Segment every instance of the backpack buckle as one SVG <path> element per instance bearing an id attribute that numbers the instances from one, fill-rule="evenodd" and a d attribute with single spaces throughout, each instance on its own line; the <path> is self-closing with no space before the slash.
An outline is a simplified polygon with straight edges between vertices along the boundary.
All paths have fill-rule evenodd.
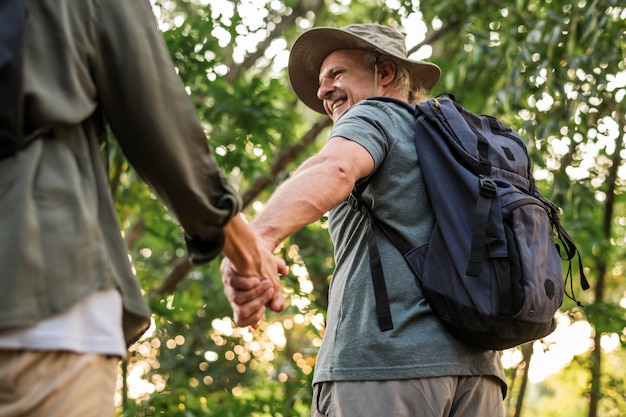
<path id="1" fill-rule="evenodd" d="M 354 194 L 354 192 L 353 192 L 346 198 L 346 202 L 348 203 L 352 210 L 357 211 L 361 211 L 361 205 L 358 199 Z"/>
<path id="2" fill-rule="evenodd" d="M 497 189 L 497 184 L 493 178 L 481 176 L 479 180 L 480 187 L 480 195 L 490 198 L 496 193 Z"/>

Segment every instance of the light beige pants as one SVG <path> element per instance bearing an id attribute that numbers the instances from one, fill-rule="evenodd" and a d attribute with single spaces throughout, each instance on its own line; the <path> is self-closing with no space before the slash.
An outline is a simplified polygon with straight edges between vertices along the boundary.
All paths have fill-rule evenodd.
<path id="1" fill-rule="evenodd" d="M 44 351 L 0 351 L 0 417 L 114 417 L 114 396 L 116 385 L 117 366 L 119 362 L 119 358 L 95 354 L 80 354 L 68 352 Z"/>
<path id="2" fill-rule="evenodd" d="M 504 417 L 504 409 L 502 387 L 499 381 L 491 377 L 459 377 L 454 376 L 388 381 L 362 381 L 328 382 L 315 385 L 311 417 Z"/>

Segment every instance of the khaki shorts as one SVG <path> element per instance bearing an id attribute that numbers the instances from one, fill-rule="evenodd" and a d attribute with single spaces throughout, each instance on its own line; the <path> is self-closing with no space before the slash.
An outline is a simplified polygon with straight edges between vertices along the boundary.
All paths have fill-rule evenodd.
<path id="1" fill-rule="evenodd" d="M 460 377 L 452 376 L 401 380 L 379 381 L 364 381 L 328 382 L 315 384 L 311 417 L 504 417 L 504 406 L 501 382 L 493 377 L 481 376 Z"/>
<path id="2" fill-rule="evenodd" d="M 0 350 L 0 417 L 114 417 L 114 398 L 119 358 L 95 354 L 80 354 L 68 352 L 44 351 L 22 351 Z"/>

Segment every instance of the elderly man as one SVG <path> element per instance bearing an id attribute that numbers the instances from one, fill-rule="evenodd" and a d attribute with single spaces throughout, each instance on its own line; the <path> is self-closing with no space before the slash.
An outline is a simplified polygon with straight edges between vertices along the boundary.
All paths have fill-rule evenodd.
<path id="1" fill-rule="evenodd" d="M 433 224 L 433 215 L 421 176 L 413 141 L 415 119 L 400 105 L 370 98 L 376 96 L 387 96 L 414 103 L 439 80 L 440 70 L 436 65 L 408 59 L 403 36 L 394 29 L 374 24 L 359 24 L 340 28 L 316 28 L 302 34 L 294 44 L 289 63 L 290 81 L 298 97 L 313 110 L 327 114 L 335 122 L 328 141 L 319 153 L 302 164 L 292 177 L 278 188 L 252 226 L 272 249 L 295 231 L 329 213 L 330 234 L 334 244 L 336 265 L 330 289 L 327 324 L 315 371 L 312 416 L 352 416 L 356 417 L 405 416 L 436 417 L 503 416 L 503 394 L 507 388 L 497 352 L 474 349 L 451 337 L 432 313 L 416 279 L 399 251 L 383 236 L 377 236 L 393 320 L 393 328 L 382 332 L 378 325 L 367 244 L 368 221 L 362 212 L 351 209 L 346 199 L 357 185 L 368 182 L 360 198 L 376 216 L 415 246 L 427 243 Z M 255 285 L 255 280 L 237 276 L 226 261 L 222 266 L 227 295 L 231 301 L 238 325 L 250 325 L 259 320 L 271 295 L 262 293 L 266 284 Z"/>

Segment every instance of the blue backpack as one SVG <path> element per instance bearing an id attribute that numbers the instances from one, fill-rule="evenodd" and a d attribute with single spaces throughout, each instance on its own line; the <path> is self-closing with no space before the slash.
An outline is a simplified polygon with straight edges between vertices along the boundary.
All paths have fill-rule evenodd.
<path id="1" fill-rule="evenodd" d="M 23 29 L 26 16 L 26 0 L 0 0 L 0 159 L 13 154 L 22 146 L 23 128 L 23 100 L 22 87 L 23 53 Z"/>
<path id="2" fill-rule="evenodd" d="M 555 329 L 555 314 L 562 304 L 564 293 L 580 305 L 573 294 L 568 294 L 565 287 L 572 274 L 571 262 L 577 254 L 582 288 L 589 289 L 578 251 L 573 241 L 560 224 L 557 207 L 538 192 L 532 174 L 527 150 L 519 135 L 493 117 L 473 114 L 449 96 L 435 98 L 414 106 L 388 97 L 376 98 L 404 106 L 416 117 L 415 144 L 422 173 L 435 218 L 435 225 L 427 245 L 414 248 L 359 201 L 359 195 L 368 184 L 359 186 L 348 198 L 354 209 L 362 210 L 369 217 L 370 225 L 367 235 L 379 326 L 384 331 L 393 328 L 383 271 L 375 239 L 375 229 L 384 233 L 401 252 L 415 273 L 432 310 L 450 333 L 469 344 L 486 349 L 500 350 L 516 346 L 548 335 Z M 562 253 L 553 236 L 558 238 L 564 249 L 563 260 L 570 261 L 567 277 L 563 280 Z"/>

